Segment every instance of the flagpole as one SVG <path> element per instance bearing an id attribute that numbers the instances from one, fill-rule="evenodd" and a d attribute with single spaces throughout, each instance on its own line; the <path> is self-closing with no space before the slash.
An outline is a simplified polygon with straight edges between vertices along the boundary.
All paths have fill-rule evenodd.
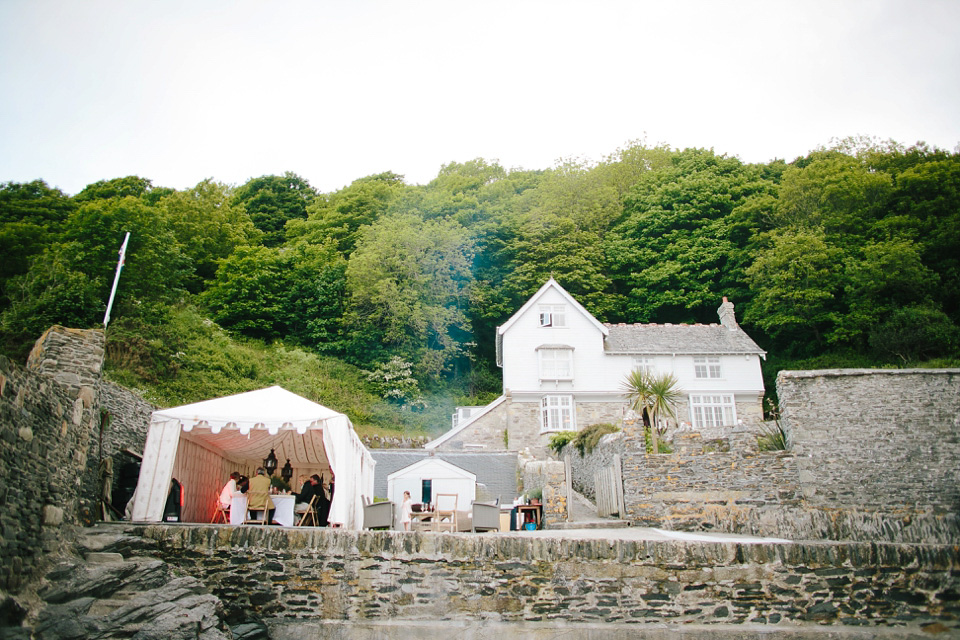
<path id="1" fill-rule="evenodd" d="M 112 288 L 109 299 L 104 318 L 103 323 L 105 330 L 110 319 L 110 315 L 122 268 L 125 262 L 125 255 L 130 235 L 130 232 L 126 232 L 125 238 L 119 252 L 119 259 Z"/>

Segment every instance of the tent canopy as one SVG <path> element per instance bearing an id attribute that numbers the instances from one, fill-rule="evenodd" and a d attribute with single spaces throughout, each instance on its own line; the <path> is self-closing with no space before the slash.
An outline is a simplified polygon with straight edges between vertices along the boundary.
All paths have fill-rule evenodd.
<path id="1" fill-rule="evenodd" d="M 295 468 L 330 468 L 336 478 L 336 489 L 330 513 L 330 522 L 349 528 L 359 528 L 362 522 L 362 507 L 365 500 L 372 499 L 374 462 L 366 448 L 358 438 L 347 416 L 297 395 L 277 386 L 153 412 L 145 447 L 142 467 L 132 510 L 132 519 L 136 521 L 160 521 L 181 440 L 195 443 L 205 451 L 214 451 L 231 460 L 263 460 L 273 448 L 281 466 L 287 458 Z"/>

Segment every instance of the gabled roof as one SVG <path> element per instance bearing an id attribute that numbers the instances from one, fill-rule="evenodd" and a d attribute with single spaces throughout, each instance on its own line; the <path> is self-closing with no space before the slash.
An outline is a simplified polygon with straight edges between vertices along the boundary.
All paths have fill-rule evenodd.
<path id="1" fill-rule="evenodd" d="M 529 308 L 538 303 L 539 299 L 551 288 L 557 290 L 570 305 L 576 309 L 583 315 L 589 319 L 603 335 L 607 335 L 607 328 L 601 323 L 578 302 L 552 277 L 527 301 L 527 302 L 502 325 L 498 329 L 498 336 L 506 332 Z"/>
<path id="2" fill-rule="evenodd" d="M 418 475 L 423 469 L 436 468 L 438 467 L 446 470 L 450 478 L 458 478 L 476 481 L 476 474 L 469 471 L 442 459 L 433 456 L 424 458 L 414 463 L 388 474 L 387 478 L 388 482 L 393 478 L 403 475 Z M 435 475 L 432 477 L 439 477 Z"/>
<path id="3" fill-rule="evenodd" d="M 456 427 L 451 429 L 433 440 L 425 444 L 424 448 L 428 450 L 434 449 L 452 438 L 459 433 L 466 429 L 472 422 L 491 411 L 505 401 L 506 397 L 502 395 L 486 406 L 479 412 L 475 413 L 468 419 L 460 422 Z"/>
<path id="4" fill-rule="evenodd" d="M 762 356 L 766 354 L 747 334 L 737 327 L 732 329 L 719 324 L 607 324 L 608 335 L 604 343 L 605 353 L 612 354 L 661 355 L 667 354 L 704 355 L 754 354 Z"/>
<path id="5" fill-rule="evenodd" d="M 477 485 L 482 485 L 489 496 L 494 497 L 500 496 L 501 504 L 512 502 L 517 495 L 517 453 L 508 452 L 427 451 L 420 449 L 372 449 L 371 454 L 376 462 L 375 472 L 374 495 L 387 498 L 387 480 L 388 476 L 417 462 L 426 459 L 440 459 L 476 475 Z"/>
<path id="6" fill-rule="evenodd" d="M 609 329 L 600 322 L 566 291 L 552 276 L 527 302 L 502 325 L 497 328 L 496 341 L 496 364 L 502 367 L 502 336 L 526 311 L 539 302 L 540 298 L 550 289 L 558 291 L 568 304 L 589 320 L 605 338 Z"/>

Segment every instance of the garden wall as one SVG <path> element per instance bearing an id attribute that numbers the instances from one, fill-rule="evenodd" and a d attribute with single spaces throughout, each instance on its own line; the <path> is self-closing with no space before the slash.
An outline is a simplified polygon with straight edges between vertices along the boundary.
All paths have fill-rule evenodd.
<path id="1" fill-rule="evenodd" d="M 588 494 L 593 470 L 616 452 L 621 452 L 625 501 L 629 518 L 638 524 L 680 530 L 715 530 L 802 539 L 863 540 L 946 543 L 960 539 L 960 370 L 848 370 L 781 372 L 777 383 L 782 413 L 781 422 L 791 445 L 786 452 L 758 452 L 755 430 L 750 426 L 735 426 L 722 437 L 709 438 L 689 429 L 674 433 L 673 454 L 647 455 L 642 434 L 634 425 L 625 424 L 620 442 L 602 442 L 592 454 L 582 459 L 573 451 L 575 488 Z"/>

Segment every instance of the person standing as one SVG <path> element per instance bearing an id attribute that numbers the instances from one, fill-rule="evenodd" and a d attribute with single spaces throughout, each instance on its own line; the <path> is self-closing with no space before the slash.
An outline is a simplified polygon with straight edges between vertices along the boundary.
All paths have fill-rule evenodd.
<path id="1" fill-rule="evenodd" d="M 403 499 L 400 510 L 400 523 L 403 531 L 411 531 L 412 511 L 412 503 L 410 491 L 404 491 L 403 495 Z"/>

